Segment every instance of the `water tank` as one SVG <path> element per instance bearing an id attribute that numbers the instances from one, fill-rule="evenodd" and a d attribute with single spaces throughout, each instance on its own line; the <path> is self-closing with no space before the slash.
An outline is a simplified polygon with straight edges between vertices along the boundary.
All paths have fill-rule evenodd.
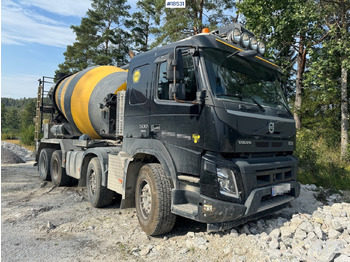
<path id="1" fill-rule="evenodd" d="M 54 102 L 56 106 L 76 132 L 82 134 L 87 134 L 92 138 L 96 139 L 104 137 L 104 134 L 100 132 L 100 128 L 104 123 L 102 122 L 100 104 L 103 104 L 105 96 L 110 93 L 115 94 L 122 90 L 126 90 L 127 71 L 123 69 L 113 66 L 98 66 L 94 67 L 90 67 L 82 71 L 68 77 L 59 82 L 55 87 L 54 92 Z"/>

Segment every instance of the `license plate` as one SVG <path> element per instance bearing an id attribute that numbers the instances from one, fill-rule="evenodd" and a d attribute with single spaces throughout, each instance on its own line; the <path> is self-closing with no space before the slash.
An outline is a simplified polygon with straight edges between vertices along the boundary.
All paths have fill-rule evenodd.
<path id="1" fill-rule="evenodd" d="M 291 184 L 287 183 L 285 184 L 281 184 L 273 186 L 272 187 L 272 193 L 271 191 L 272 196 L 283 195 L 281 194 L 289 193 L 291 189 Z"/>

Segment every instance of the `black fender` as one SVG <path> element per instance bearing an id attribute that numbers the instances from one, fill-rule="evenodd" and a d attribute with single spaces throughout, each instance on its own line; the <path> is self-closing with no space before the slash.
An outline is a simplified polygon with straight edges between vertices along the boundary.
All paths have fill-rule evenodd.
<path id="1" fill-rule="evenodd" d="M 176 181 L 176 170 L 175 165 L 166 147 L 159 140 L 149 139 L 131 139 L 125 138 L 123 142 L 123 150 L 131 156 L 134 156 L 140 153 L 149 154 L 147 155 L 152 155 L 158 159 L 164 170 L 167 176 L 174 182 Z"/>

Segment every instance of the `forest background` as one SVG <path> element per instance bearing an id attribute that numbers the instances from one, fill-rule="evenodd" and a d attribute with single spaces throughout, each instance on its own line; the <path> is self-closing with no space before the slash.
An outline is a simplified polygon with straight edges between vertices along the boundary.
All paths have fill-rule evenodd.
<path id="1" fill-rule="evenodd" d="M 296 122 L 297 134 L 297 147 L 296 154 L 299 159 L 299 180 L 303 183 L 312 183 L 328 188 L 339 189 L 350 189 L 350 148 L 348 144 L 349 111 L 350 29 L 350 0 L 298 0 L 288 1 L 264 0 L 186 0 L 186 9 L 173 9 L 165 8 L 165 0 L 140 0 L 137 4 L 137 12 L 130 13 L 131 8 L 126 0 L 91 0 L 91 7 L 81 21 L 80 25 L 71 27 L 76 35 L 76 40 L 72 45 L 68 45 L 64 55 L 65 61 L 57 66 L 56 79 L 59 72 L 69 74 L 74 73 L 94 65 L 124 65 L 130 60 L 129 51 L 140 53 L 162 45 L 176 41 L 197 33 L 206 26 L 211 30 L 237 21 L 255 33 L 258 39 L 266 43 L 267 51 L 265 55 L 281 67 L 286 85 L 285 92 Z M 20 139 L 21 143 L 29 145 L 34 143 L 34 125 L 36 98 L 25 98 L 21 99 L 1 98 L 1 139 Z"/>

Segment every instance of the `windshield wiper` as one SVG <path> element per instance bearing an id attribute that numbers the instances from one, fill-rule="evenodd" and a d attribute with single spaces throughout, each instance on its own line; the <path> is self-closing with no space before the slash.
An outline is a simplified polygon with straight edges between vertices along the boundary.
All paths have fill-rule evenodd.
<path id="1" fill-rule="evenodd" d="M 261 111 L 265 112 L 265 110 L 263 106 L 256 100 L 252 97 L 250 96 L 246 96 L 249 97 L 251 100 L 252 98 L 252 100 L 261 110 Z"/>
<path id="2" fill-rule="evenodd" d="M 234 94 L 236 95 L 231 94 L 219 93 L 220 94 L 216 94 L 216 96 L 221 96 L 236 97 L 240 98 L 241 102 L 242 100 L 242 98 L 246 98 L 250 99 L 259 107 L 261 111 L 265 112 L 265 108 L 255 99 L 252 96 L 240 94 Z"/>

